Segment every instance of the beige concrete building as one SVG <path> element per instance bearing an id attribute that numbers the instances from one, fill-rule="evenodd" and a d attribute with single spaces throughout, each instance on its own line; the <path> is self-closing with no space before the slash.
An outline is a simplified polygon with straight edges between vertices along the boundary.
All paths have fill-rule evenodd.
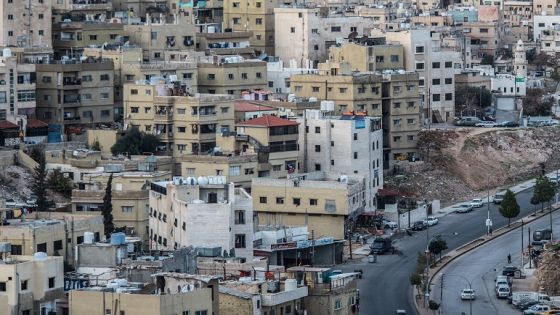
<path id="1" fill-rule="evenodd" d="M 44 252 L 51 256 L 61 256 L 65 262 L 71 265 L 73 264 L 74 256 L 73 250 L 74 246 L 83 242 L 85 232 L 93 232 L 98 241 L 103 236 L 103 222 L 101 216 L 78 215 L 65 213 L 51 212 L 47 213 L 39 213 L 37 218 L 28 218 L 24 221 L 18 220 L 11 220 L 9 225 L 0 226 L 0 241 L 11 243 L 11 255 L 32 255 L 36 252 Z"/>
<path id="2" fill-rule="evenodd" d="M 183 314 L 204 315 L 219 314 L 219 295 L 218 290 L 219 284 L 216 279 L 208 277 L 204 278 L 199 276 L 182 274 L 166 273 L 153 274 L 153 283 L 139 287 L 126 284 L 122 285 L 116 283 L 106 287 L 94 287 L 70 291 L 68 298 L 69 306 L 71 315 L 92 314 L 117 314 L 124 315 L 128 314 L 141 315 L 170 315 Z"/>
<path id="3" fill-rule="evenodd" d="M 555 15 L 556 11 L 555 11 L 558 6 L 558 2 L 555 0 L 535 0 L 537 1 L 532 1 L 533 3 L 533 12 L 534 16 L 541 15 Z"/>
<path id="4" fill-rule="evenodd" d="M 220 313 L 225 314 L 247 315 L 262 314 L 304 314 L 305 308 L 303 307 L 304 301 L 308 294 L 308 290 L 307 286 L 291 287 L 290 284 L 286 285 L 286 282 L 277 282 L 257 280 L 252 281 L 236 282 L 230 281 L 221 283 L 219 288 L 220 298 Z"/>
<path id="5" fill-rule="evenodd" d="M 142 131 L 155 134 L 160 137 L 161 150 L 175 157 L 179 157 L 184 154 L 203 154 L 213 149 L 216 145 L 216 138 L 218 134 L 228 132 L 234 128 L 234 96 L 224 95 L 194 94 L 188 97 L 178 86 L 171 84 L 167 84 L 163 82 L 155 85 L 147 84 L 125 84 L 124 89 L 124 120 L 126 127 L 137 127 Z"/>
<path id="6" fill-rule="evenodd" d="M 59 257 L 47 256 L 43 253 L 37 253 L 33 256 L 28 255 L 24 256 L 16 255 L 12 256 L 9 254 L 9 243 L 0 243 L 3 250 L 8 250 L 0 253 L 0 308 L 3 314 L 57 314 L 57 300 L 64 299 L 64 283 L 63 258 Z"/>
<path id="7" fill-rule="evenodd" d="M 374 45 L 362 44 L 350 42 L 339 46 L 334 46 L 329 49 L 329 62 L 338 63 L 349 63 L 351 71 L 367 72 L 388 70 L 389 69 L 404 69 L 404 47 L 401 45 Z"/>
<path id="8" fill-rule="evenodd" d="M 36 69 L 34 64 L 27 64 L 19 62 L 16 57 L 11 55 L 11 49 L 4 49 L 2 58 L 0 56 L 0 120 L 6 120 L 19 125 L 25 129 L 25 124 L 26 118 L 35 118 L 36 96 Z"/>
<path id="9" fill-rule="evenodd" d="M 88 59 L 81 61 L 70 60 L 66 61 L 55 61 L 37 65 L 37 118 L 52 124 L 64 125 L 83 124 L 89 124 L 113 122 L 114 114 L 113 88 L 114 84 L 114 67 L 112 62 L 107 60 L 99 60 Z"/>
<path id="10" fill-rule="evenodd" d="M 491 85 L 491 77 L 486 75 L 482 72 L 478 70 L 472 69 L 465 69 L 460 73 L 455 75 L 455 85 L 456 89 L 459 88 L 463 88 L 469 86 L 484 88 L 489 90 Z"/>
<path id="11" fill-rule="evenodd" d="M 102 210 L 103 201 L 106 185 L 110 175 L 113 174 L 112 185 L 112 205 L 113 209 L 112 214 L 115 227 L 126 228 L 128 235 L 137 236 L 144 240 L 148 239 L 149 184 L 153 182 L 167 179 L 171 179 L 171 172 L 158 171 L 148 172 L 137 171 L 133 172 L 101 173 L 84 175 L 82 179 L 78 182 L 78 188 L 72 191 L 72 210 L 74 213 L 87 214 L 100 214 Z"/>
<path id="12" fill-rule="evenodd" d="M 15 1 L 2 1 L 0 4 L 1 23 L 0 40 L 0 46 L 23 47 L 52 47 L 51 30 L 51 14 L 52 8 L 51 1 L 34 1 L 30 2 L 22 1 Z"/>
<path id="13" fill-rule="evenodd" d="M 180 0 L 111 0 L 114 11 L 126 11 L 131 12 L 132 16 L 137 17 L 145 17 L 147 13 L 151 13 L 164 12 L 168 10 L 170 3 L 175 3 Z"/>
<path id="14" fill-rule="evenodd" d="M 174 177 L 173 181 L 156 182 L 151 183 L 149 203 L 150 249 L 161 250 L 170 250 L 190 246 L 212 251 L 213 256 L 220 256 L 225 251 L 243 259 L 251 261 L 253 257 L 253 204 L 251 196 L 241 188 L 235 188 L 233 183 L 227 184 L 224 176 L 201 176 L 196 179 L 192 177 L 186 178 Z"/>
<path id="15" fill-rule="evenodd" d="M 504 22 L 512 26 L 524 26 L 530 29 L 532 25 L 533 19 L 533 1 L 527 1 L 509 0 L 503 2 L 504 13 Z M 543 1 L 537 0 L 536 3 L 541 4 L 543 3 Z M 529 29 L 529 34 L 531 31 Z"/>
<path id="16" fill-rule="evenodd" d="M 373 18 L 357 16 L 348 16 L 337 14 L 329 14 L 328 8 L 324 7 L 320 8 L 303 8 L 299 7 L 287 8 L 283 7 L 274 9 L 275 19 L 275 51 L 277 56 L 286 63 L 296 60 L 297 67 L 310 68 L 317 68 L 318 64 L 327 60 L 328 56 L 329 48 L 336 45 L 337 41 L 343 38 L 347 38 L 351 33 L 356 32 L 358 37 L 369 34 L 374 25 Z"/>
<path id="17" fill-rule="evenodd" d="M 200 58 L 198 64 L 198 90 L 200 93 L 217 94 L 227 94 L 241 96 L 242 92 L 263 89 L 267 89 L 267 69 L 266 62 L 254 59 L 245 59 L 240 56 L 210 56 L 206 58 Z"/>
<path id="18" fill-rule="evenodd" d="M 52 28 L 53 36 L 53 44 L 55 48 L 55 55 L 59 60 L 65 56 L 71 58 L 80 58 L 85 47 L 100 46 L 106 44 L 117 44 L 123 35 L 123 24 L 117 23 L 111 23 L 99 21 L 66 21 L 54 23 Z"/>
<path id="19" fill-rule="evenodd" d="M 250 43 L 250 46 L 254 48 L 257 56 L 263 53 L 273 56 L 275 55 L 275 43 L 276 39 L 275 26 L 275 18 L 274 9 L 287 2 L 277 0 L 269 1 L 232 0 L 225 0 L 223 3 L 223 24 L 225 29 L 230 29 L 234 32 L 243 31 L 249 31 L 253 33 Z"/>
<path id="20" fill-rule="evenodd" d="M 352 222 L 358 215 L 364 211 L 366 203 L 364 177 L 355 174 L 344 176 L 316 172 L 291 176 L 287 179 L 277 179 L 259 178 L 253 179 L 252 185 L 253 207 L 257 226 L 308 226 L 309 230 L 314 231 L 315 237 L 329 236 L 338 239 L 344 239 L 346 228 L 352 227 Z"/>
<path id="21" fill-rule="evenodd" d="M 212 32 L 196 33 L 197 40 L 196 47 L 197 51 L 205 52 L 206 55 L 239 55 L 245 58 L 252 58 L 256 57 L 254 48 L 250 46 L 250 40 L 253 34 L 249 31 L 240 31 L 236 32 Z"/>

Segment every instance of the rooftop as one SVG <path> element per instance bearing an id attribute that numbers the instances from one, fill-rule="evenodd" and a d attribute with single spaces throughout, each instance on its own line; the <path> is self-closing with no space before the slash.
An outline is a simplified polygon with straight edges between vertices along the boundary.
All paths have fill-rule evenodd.
<path id="1" fill-rule="evenodd" d="M 235 104 L 235 111 L 238 112 L 254 112 L 267 111 L 276 110 L 272 107 L 271 107 L 264 105 L 256 104 L 249 101 L 236 101 Z"/>
<path id="2" fill-rule="evenodd" d="M 268 127 L 272 127 L 291 126 L 298 125 L 298 123 L 294 121 L 280 118 L 275 116 L 268 115 L 264 115 L 264 116 L 245 121 L 239 124 L 238 126 L 255 126 Z"/>

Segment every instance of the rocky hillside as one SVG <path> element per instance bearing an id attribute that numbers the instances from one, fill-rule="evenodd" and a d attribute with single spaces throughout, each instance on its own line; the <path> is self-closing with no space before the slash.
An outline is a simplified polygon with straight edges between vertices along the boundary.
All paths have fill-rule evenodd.
<path id="1" fill-rule="evenodd" d="M 425 130 L 420 133 L 418 146 L 425 159 L 423 164 L 404 173 L 404 178 L 394 179 L 389 179 L 388 182 L 401 186 L 401 191 L 417 197 L 429 199 L 441 199 L 443 205 L 470 199 L 475 196 L 485 195 L 488 186 L 493 193 L 496 189 L 536 176 L 540 170 L 540 163 L 544 162 L 548 171 L 560 167 L 560 127 L 545 127 L 547 128 L 505 129 L 465 128 L 441 130 Z"/>

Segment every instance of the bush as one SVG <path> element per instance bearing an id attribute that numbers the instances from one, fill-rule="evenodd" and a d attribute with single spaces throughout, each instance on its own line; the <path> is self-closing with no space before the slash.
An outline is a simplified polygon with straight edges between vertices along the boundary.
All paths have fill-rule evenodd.
<path id="1" fill-rule="evenodd" d="M 151 134 L 147 134 L 138 130 L 138 128 L 134 127 L 126 132 L 124 136 L 118 139 L 116 143 L 111 147 L 111 151 L 113 155 L 119 154 L 138 155 L 144 153 L 144 152 L 155 153 L 159 140 L 157 136 Z"/>
<path id="2" fill-rule="evenodd" d="M 63 173 L 59 169 L 55 169 L 48 175 L 48 187 L 53 190 L 64 195 L 66 197 L 70 199 L 73 187 L 73 183 L 70 178 L 65 177 Z"/>

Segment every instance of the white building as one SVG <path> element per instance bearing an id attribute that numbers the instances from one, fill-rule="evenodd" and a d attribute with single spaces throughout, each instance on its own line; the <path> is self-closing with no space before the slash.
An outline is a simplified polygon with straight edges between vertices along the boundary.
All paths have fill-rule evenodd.
<path id="1" fill-rule="evenodd" d="M 515 75 L 505 74 L 499 74 L 496 76 L 491 78 L 491 91 L 499 92 L 503 95 L 514 96 L 526 96 L 526 78 L 522 78 L 518 77 L 517 80 Z"/>
<path id="2" fill-rule="evenodd" d="M 235 188 L 233 183 L 226 183 L 225 176 L 206 176 L 196 178 L 192 177 L 186 178 L 175 177 L 172 181 L 155 182 L 151 184 L 149 200 L 149 217 L 150 249 L 157 249 L 170 250 L 188 246 L 207 249 L 220 247 L 219 256 L 224 250 L 229 253 L 233 248 L 237 257 L 241 257 L 251 260 L 253 256 L 253 220 L 252 197 L 241 188 Z"/>
<path id="3" fill-rule="evenodd" d="M 367 35 L 375 24 L 371 18 L 367 18 L 356 16 L 346 16 L 342 14 L 330 14 L 327 8 L 310 8 L 295 7 L 291 8 L 274 8 L 275 24 L 275 51 L 277 56 L 282 60 L 286 62 L 294 59 L 297 63 L 297 67 L 308 68 L 317 68 L 318 62 L 325 62 L 328 58 L 328 48 L 335 45 L 337 41 L 348 37 L 349 33 L 356 32 L 358 36 Z"/>
<path id="4" fill-rule="evenodd" d="M 526 53 L 523 41 L 519 40 L 516 45 L 515 49 L 514 50 L 514 59 L 513 66 L 516 77 L 521 78 L 526 78 L 527 76 L 527 68 L 528 62 L 526 58 Z"/>
<path id="5" fill-rule="evenodd" d="M 366 209 L 372 210 L 376 208 L 376 194 L 379 188 L 383 188 L 383 133 L 381 123 L 381 118 L 364 116 L 345 115 L 335 117 L 325 116 L 320 110 L 306 110 L 305 115 L 297 120 L 305 131 L 300 133 L 299 146 L 299 163 L 305 167 L 304 172 L 313 171 L 321 171 L 346 175 L 357 174 L 363 176 L 368 184 L 365 191 L 366 195 Z"/>
<path id="6" fill-rule="evenodd" d="M 304 68 L 298 67 L 298 62 L 295 60 L 289 60 L 289 67 L 284 67 L 284 60 L 277 60 L 279 61 L 267 62 L 267 70 L 268 88 L 276 93 L 291 93 L 290 86 L 290 77 L 295 74 L 314 74 L 318 73 L 318 69 Z"/>
<path id="7" fill-rule="evenodd" d="M 544 30 L 553 29 L 555 25 L 560 25 L 560 15 L 534 15 L 533 20 L 534 20 L 533 27 L 533 40 L 537 42 L 537 41 L 541 39 L 542 33 Z"/>

